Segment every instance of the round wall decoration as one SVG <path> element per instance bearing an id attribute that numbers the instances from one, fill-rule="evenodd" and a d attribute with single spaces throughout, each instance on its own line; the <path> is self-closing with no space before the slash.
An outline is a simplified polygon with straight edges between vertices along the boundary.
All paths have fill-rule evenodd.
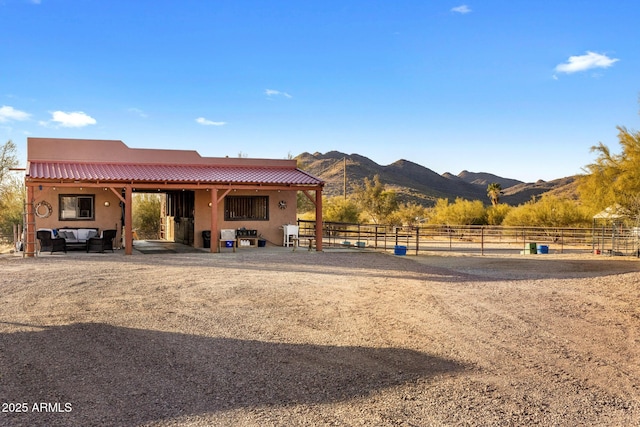
<path id="1" fill-rule="evenodd" d="M 48 202 L 44 201 L 39 201 L 35 206 L 35 214 L 40 218 L 46 218 L 50 216 L 52 212 L 52 207 Z"/>
<path id="2" fill-rule="evenodd" d="M 280 209 L 284 209 L 288 206 L 287 205 L 286 201 L 282 200 L 280 202 L 279 200 L 278 206 Z"/>

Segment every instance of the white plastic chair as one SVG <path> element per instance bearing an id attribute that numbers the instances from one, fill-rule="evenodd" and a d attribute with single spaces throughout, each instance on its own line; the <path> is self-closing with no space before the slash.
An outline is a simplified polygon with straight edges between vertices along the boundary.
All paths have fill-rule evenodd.
<path id="1" fill-rule="evenodd" d="M 288 247 L 297 245 L 298 240 L 299 236 L 299 227 L 296 225 L 285 224 L 287 225 L 283 225 L 284 238 L 283 241 L 283 246 Z"/>

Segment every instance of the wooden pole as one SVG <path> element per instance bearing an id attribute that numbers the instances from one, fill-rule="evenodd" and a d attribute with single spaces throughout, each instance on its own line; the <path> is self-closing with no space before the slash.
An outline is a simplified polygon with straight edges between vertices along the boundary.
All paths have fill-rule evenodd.
<path id="1" fill-rule="evenodd" d="M 315 203 L 316 211 L 315 209 L 316 225 L 315 235 L 316 241 L 316 251 L 321 252 L 323 249 L 322 241 L 323 235 L 323 226 L 322 203 L 322 188 L 317 188 L 315 192 Z"/>
<path id="2" fill-rule="evenodd" d="M 133 245 L 132 222 L 132 187 L 128 184 L 125 188 L 125 255 L 132 255 Z"/>
<path id="3" fill-rule="evenodd" d="M 346 201 L 347 197 L 347 193 L 346 189 L 347 187 L 346 168 L 346 157 L 344 157 L 343 160 L 343 192 L 344 198 Z"/>
<path id="4" fill-rule="evenodd" d="M 219 248 L 219 241 L 218 218 L 218 204 L 217 189 L 213 188 L 210 190 L 211 194 L 211 217 L 210 228 L 211 232 L 210 247 L 210 253 L 216 252 Z"/>

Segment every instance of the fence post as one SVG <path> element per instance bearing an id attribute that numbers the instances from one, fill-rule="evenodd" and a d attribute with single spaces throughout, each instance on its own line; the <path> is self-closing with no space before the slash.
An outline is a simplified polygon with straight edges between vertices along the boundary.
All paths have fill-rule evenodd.
<path id="1" fill-rule="evenodd" d="M 419 253 L 419 227 L 416 227 L 416 257 Z"/>
<path id="2" fill-rule="evenodd" d="M 377 223 L 374 227 L 374 248 L 377 249 L 378 231 L 378 227 Z"/>
<path id="3" fill-rule="evenodd" d="M 613 256 L 616 248 L 615 246 L 616 236 L 616 227 L 615 223 L 612 223 L 611 238 L 611 249 L 610 256 Z"/>
<path id="4" fill-rule="evenodd" d="M 384 249 L 386 252 L 387 248 L 387 230 L 386 226 L 383 227 L 385 227 L 384 231 L 385 230 L 383 235 L 384 237 Z"/>
<path id="5" fill-rule="evenodd" d="M 481 255 L 484 255 L 484 226 L 481 226 Z"/>

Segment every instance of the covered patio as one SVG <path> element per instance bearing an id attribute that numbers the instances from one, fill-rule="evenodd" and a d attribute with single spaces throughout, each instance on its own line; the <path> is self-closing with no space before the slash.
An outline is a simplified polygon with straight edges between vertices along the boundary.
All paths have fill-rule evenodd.
<path id="1" fill-rule="evenodd" d="M 27 191 L 25 233 L 25 255 L 32 256 L 36 253 L 36 230 L 44 228 L 88 227 L 102 230 L 115 228 L 127 254 L 132 254 L 133 246 L 132 213 L 132 193 L 137 192 L 154 192 L 172 194 L 169 208 L 174 210 L 165 214 L 170 225 L 186 229 L 187 242 L 197 249 L 205 245 L 201 236 L 203 231 L 211 231 L 210 252 L 218 252 L 221 229 L 258 229 L 270 242 L 281 239 L 283 225 L 296 223 L 297 192 L 301 192 L 316 205 L 316 251 L 322 251 L 322 191 L 324 182 L 297 168 L 295 160 L 202 157 L 196 151 L 143 149 L 128 148 L 122 141 L 37 138 L 27 138 L 27 170 L 25 181 Z"/>

